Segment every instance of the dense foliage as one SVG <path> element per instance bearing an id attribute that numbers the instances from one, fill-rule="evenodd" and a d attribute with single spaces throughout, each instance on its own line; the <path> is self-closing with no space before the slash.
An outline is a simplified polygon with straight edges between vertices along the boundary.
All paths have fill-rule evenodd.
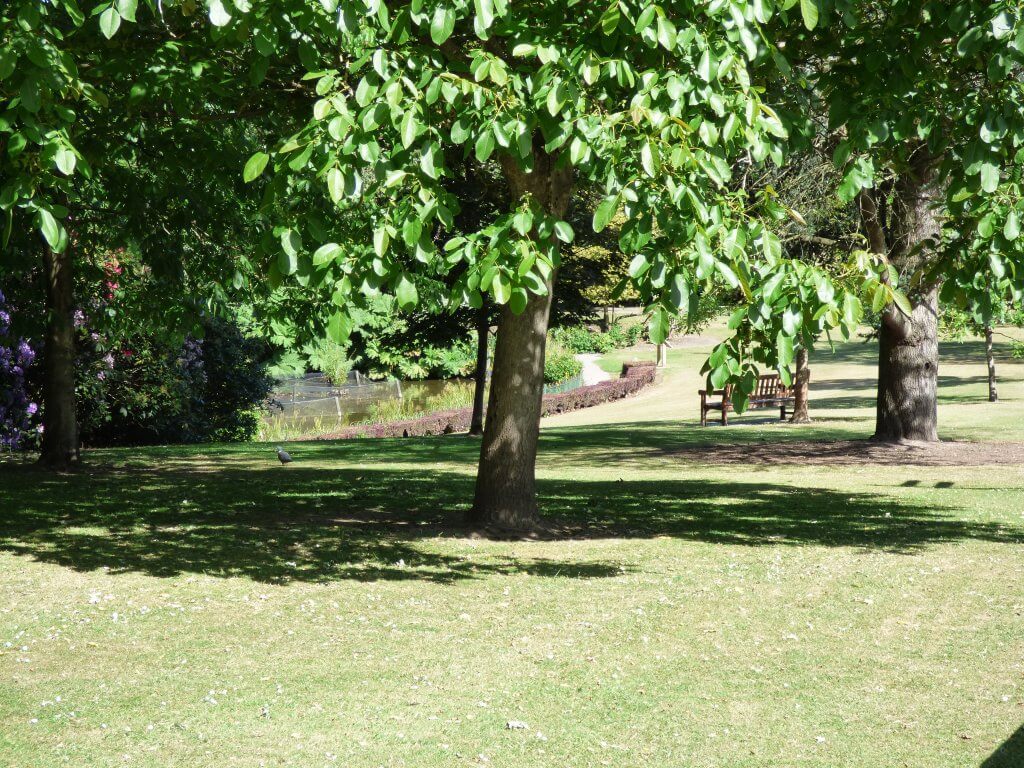
<path id="1" fill-rule="evenodd" d="M 88 445 L 137 444 L 250 440 L 259 427 L 260 409 L 268 398 L 273 383 L 265 369 L 266 345 L 243 336 L 234 324 L 206 317 L 202 324 L 203 338 L 187 338 L 182 345 L 171 344 L 158 336 L 141 333 L 110 344 L 99 334 L 80 327 L 78 370 L 82 439 Z"/>
<path id="2" fill-rule="evenodd" d="M 26 375 L 36 356 L 34 351 L 27 341 L 11 335 L 11 309 L 4 294 L 0 291 L 0 447 L 9 450 L 18 448 L 22 443 L 30 427 L 30 421 L 37 411 L 37 405 L 30 397 L 26 384 Z"/>
<path id="3" fill-rule="evenodd" d="M 544 383 L 549 384 L 560 384 L 571 380 L 579 376 L 582 371 L 582 365 L 571 352 L 556 344 L 550 344 L 547 350 L 544 366 Z"/>

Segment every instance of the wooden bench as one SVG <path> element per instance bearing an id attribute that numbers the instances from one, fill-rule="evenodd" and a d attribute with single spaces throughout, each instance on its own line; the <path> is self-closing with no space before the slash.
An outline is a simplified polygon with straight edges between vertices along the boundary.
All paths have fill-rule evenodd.
<path id="1" fill-rule="evenodd" d="M 747 409 L 775 407 L 780 408 L 780 420 L 786 420 L 786 408 L 795 402 L 793 387 L 786 387 L 778 374 L 760 375 L 755 389 L 748 402 Z M 732 394 L 732 385 L 727 385 L 724 389 L 712 391 L 700 390 L 701 406 L 701 426 L 707 426 L 707 413 L 712 410 L 721 410 L 721 425 L 728 425 L 728 413 L 733 408 L 731 400 Z M 721 396 L 721 401 L 713 402 L 709 399 L 716 396 Z"/>

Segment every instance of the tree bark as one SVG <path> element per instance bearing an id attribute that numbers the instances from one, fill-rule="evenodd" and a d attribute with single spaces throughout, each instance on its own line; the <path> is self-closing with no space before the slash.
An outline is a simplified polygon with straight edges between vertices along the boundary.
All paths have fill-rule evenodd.
<path id="1" fill-rule="evenodd" d="M 937 442 L 938 313 L 937 287 L 927 293 L 913 297 L 913 315 L 908 319 L 895 307 L 888 308 L 883 314 L 879 335 L 879 381 L 877 401 L 875 439 L 885 442 Z"/>
<path id="2" fill-rule="evenodd" d="M 474 377 L 474 394 L 473 409 L 469 434 L 473 436 L 482 436 L 484 431 L 484 415 L 485 395 L 487 380 L 489 325 L 489 312 L 486 301 L 478 311 L 477 326 L 477 348 L 476 367 Z"/>
<path id="3" fill-rule="evenodd" d="M 797 350 L 794 395 L 794 410 L 791 419 L 791 423 L 803 424 L 810 423 L 809 410 L 809 393 L 810 371 L 808 367 L 808 349 L 802 346 Z"/>
<path id="4" fill-rule="evenodd" d="M 986 325 L 985 330 L 986 358 L 988 374 L 989 398 L 989 402 L 998 402 L 996 371 L 994 354 L 993 335 L 993 327 Z"/>
<path id="5" fill-rule="evenodd" d="M 505 305 L 500 312 L 486 419 L 473 506 L 468 516 L 471 525 L 500 532 L 523 533 L 535 529 L 538 524 L 535 478 L 535 469 L 543 388 L 545 349 L 554 283 L 553 272 L 547 282 L 547 295 L 531 295 L 524 311 L 517 316 Z M 535 141 L 533 170 L 526 172 L 509 156 L 502 157 L 502 168 L 515 205 L 528 195 L 548 213 L 558 219 L 564 219 L 572 189 L 572 168 L 567 165 L 557 167 L 557 157 L 544 152 Z"/>
<path id="6" fill-rule="evenodd" d="M 897 306 L 889 306 L 882 313 L 879 331 L 879 364 L 875 440 L 886 442 L 937 442 L 938 320 L 938 284 L 923 282 L 906 292 L 913 311 L 907 316 Z M 940 211 L 943 193 L 936 171 L 937 162 L 922 145 L 915 153 L 910 167 L 897 179 L 888 211 L 882 212 L 873 193 L 861 195 L 861 214 L 872 249 L 887 256 L 906 284 L 915 272 L 928 264 L 941 231 Z"/>
<path id="7" fill-rule="evenodd" d="M 69 252 L 57 253 L 46 247 L 43 258 L 46 282 L 47 309 L 48 313 L 43 358 L 43 436 L 39 464 L 54 469 L 66 468 L 78 459 L 78 430 L 75 401 L 73 291 L 72 261 Z"/>

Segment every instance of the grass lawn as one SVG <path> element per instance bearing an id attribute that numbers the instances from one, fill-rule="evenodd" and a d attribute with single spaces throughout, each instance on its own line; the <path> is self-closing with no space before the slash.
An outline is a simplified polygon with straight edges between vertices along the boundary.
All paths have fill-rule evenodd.
<path id="1" fill-rule="evenodd" d="M 778 425 L 764 411 L 738 418 L 731 427 L 697 427 L 699 366 L 708 346 L 691 343 L 674 348 L 659 383 L 633 399 L 549 419 L 543 433 L 538 482 L 545 513 L 584 524 L 584 536 L 560 541 L 495 542 L 465 536 L 455 527 L 471 495 L 477 443 L 462 437 L 289 445 L 296 463 L 282 468 L 266 445 L 90 451 L 85 470 L 58 478 L 10 463 L 0 469 L 0 766 L 411 766 L 619 766 L 1005 768 L 1023 765 L 1024 676 L 1024 467 L 1001 461 L 998 444 L 960 466 L 936 465 L 915 452 L 882 461 L 831 449 L 828 441 L 869 436 L 875 348 L 854 342 L 812 356 L 812 426 Z M 946 439 L 1024 442 L 1024 365 L 1000 361 L 1002 403 L 987 404 L 982 346 L 970 341 L 943 346 L 941 430 Z"/>

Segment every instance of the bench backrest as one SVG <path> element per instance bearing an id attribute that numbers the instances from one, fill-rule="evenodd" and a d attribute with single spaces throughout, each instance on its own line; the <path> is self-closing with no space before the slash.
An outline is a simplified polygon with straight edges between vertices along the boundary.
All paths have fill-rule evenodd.
<path id="1" fill-rule="evenodd" d="M 760 375 L 752 399 L 757 399 L 775 397 L 786 390 L 778 374 Z"/>

